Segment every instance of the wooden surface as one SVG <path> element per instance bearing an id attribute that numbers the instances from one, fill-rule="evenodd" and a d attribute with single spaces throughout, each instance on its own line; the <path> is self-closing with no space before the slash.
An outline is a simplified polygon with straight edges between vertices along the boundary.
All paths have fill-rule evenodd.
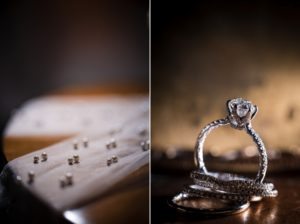
<path id="1" fill-rule="evenodd" d="M 172 169 L 160 169 L 153 164 L 152 165 L 152 196 L 151 201 L 152 215 L 151 215 L 153 223 L 194 223 L 217 224 L 233 223 L 236 224 L 288 224 L 299 223 L 300 217 L 300 181 L 299 170 L 293 170 L 281 172 L 268 172 L 266 180 L 274 183 L 279 192 L 278 197 L 270 199 L 264 199 L 260 202 L 255 202 L 251 203 L 250 208 L 244 212 L 238 214 L 226 216 L 217 216 L 189 215 L 179 212 L 167 204 L 167 200 L 171 199 L 176 194 L 182 190 L 184 186 L 192 183 L 192 181 L 189 177 L 189 170 L 185 170 L 184 172 L 172 171 Z M 255 173 L 242 174 L 254 178 Z M 178 170 L 182 164 L 176 162 Z M 188 160 L 192 163 L 192 157 Z"/>
<path id="2" fill-rule="evenodd" d="M 242 224 L 258 224 L 262 223 L 267 224 L 288 224 L 299 223 L 300 217 L 300 177 L 296 176 L 280 176 L 282 177 L 272 178 L 272 179 L 279 192 L 278 198 L 272 199 L 265 199 L 261 202 L 252 203 L 249 209 L 242 213 L 223 217 L 221 216 L 196 216 L 183 214 L 175 210 L 167 205 L 167 200 L 182 188 L 181 184 L 186 183 L 191 180 L 183 180 L 179 178 L 169 178 L 165 177 L 164 184 L 159 186 L 162 187 L 176 185 L 176 190 L 171 191 L 160 196 L 158 192 L 154 192 L 152 198 L 152 217 L 153 223 L 194 223 L 217 224 L 229 223 Z M 158 177 L 152 176 L 152 184 L 159 184 L 154 180 L 157 178 L 162 178 L 162 176 Z"/>
<path id="3" fill-rule="evenodd" d="M 4 153 L 9 161 L 25 154 L 45 147 L 72 136 L 88 131 L 107 130 L 123 122 L 128 118 L 134 117 L 139 109 L 148 108 L 148 97 L 144 95 L 121 96 L 117 95 L 105 95 L 71 96 L 61 95 L 55 96 L 42 97 L 28 101 L 19 109 L 12 116 L 5 130 L 4 139 Z"/>
<path id="4" fill-rule="evenodd" d="M 6 136 L 4 140 L 4 152 L 7 160 L 10 161 L 21 156 L 26 154 L 46 147 L 49 146 L 66 139 L 72 137 L 71 133 L 70 135 L 44 136 L 43 137 L 37 136 Z"/>
<path id="5" fill-rule="evenodd" d="M 77 223 L 129 223 L 127 222 L 136 223 L 148 223 L 149 211 L 149 200 L 144 200 L 149 197 L 149 166 L 147 165 L 136 171 L 122 180 L 119 184 L 124 187 L 115 190 L 110 193 L 107 197 L 99 198 L 90 203 L 78 208 L 70 210 L 64 211 L 64 217 L 72 222 Z"/>

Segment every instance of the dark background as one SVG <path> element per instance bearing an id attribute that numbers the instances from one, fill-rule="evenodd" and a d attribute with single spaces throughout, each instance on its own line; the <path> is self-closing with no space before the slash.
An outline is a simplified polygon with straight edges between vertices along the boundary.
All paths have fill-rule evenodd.
<path id="1" fill-rule="evenodd" d="M 284 108 L 278 104 L 274 105 L 275 110 L 282 111 L 281 118 L 289 115 L 288 109 L 294 117 L 299 117 L 299 105 L 300 99 L 294 96 L 300 94 L 296 85 L 300 85 L 300 3 L 296 1 L 160 1 L 152 0 L 152 68 L 152 145 L 157 147 L 183 143 L 185 147 L 193 147 L 195 137 L 193 137 L 206 123 L 226 113 L 224 101 L 234 97 L 254 97 L 249 99 L 261 108 L 258 118 L 259 125 L 270 123 L 267 119 L 269 112 L 264 116 L 263 113 L 271 109 L 272 104 L 276 103 L 275 94 L 253 96 L 256 88 L 262 90 L 272 85 L 270 81 L 277 80 L 270 90 L 279 94 L 280 90 L 286 95 L 284 99 L 280 99 L 281 103 L 285 102 Z M 211 119 L 201 119 L 205 116 L 212 115 Z M 278 130 L 278 126 L 274 125 L 273 130 Z M 272 141 L 267 138 L 268 144 Z M 299 123 L 297 119 L 293 124 Z M 262 132 L 263 136 L 268 134 Z"/>
<path id="2" fill-rule="evenodd" d="M 152 110 L 151 120 L 152 130 L 152 166 L 151 191 L 152 223 L 293 223 L 299 221 L 299 209 L 292 209 L 299 196 L 299 166 L 294 167 L 294 172 L 288 169 L 288 164 L 299 164 L 299 126 L 300 78 L 300 3 L 295 1 L 167 1 L 152 0 L 151 82 Z M 270 154 L 271 149 L 284 151 L 289 147 L 292 153 L 287 161 L 279 156 L 277 161 L 268 160 L 271 165 L 279 165 L 283 173 L 274 173 L 269 168 L 267 178 L 274 182 L 280 194 L 276 199 L 253 203 L 248 211 L 238 214 L 224 217 L 183 214 L 168 206 L 167 201 L 180 192 L 184 186 L 192 183 L 188 173 L 195 168 L 193 161 L 193 148 L 198 133 L 208 122 L 226 116 L 225 101 L 233 97 L 246 97 L 252 96 L 251 102 L 258 103 L 260 110 L 252 124 L 267 143 L 279 142 L 286 147 L 280 149 L 277 144 L 272 148 L 267 148 Z M 226 130 L 215 138 L 214 146 L 222 148 L 224 141 L 238 142 L 246 133 L 235 131 L 237 135 L 226 138 L 230 130 Z M 224 163 L 224 157 L 216 157 L 216 164 L 224 166 L 218 171 L 223 172 L 225 167 L 230 170 L 230 165 Z M 245 168 L 247 163 L 242 162 L 229 172 L 237 172 L 240 167 Z M 283 135 L 289 132 L 293 134 L 294 139 L 287 140 Z M 243 175 L 254 176 L 256 171 L 244 171 Z M 289 124 L 286 128 L 282 128 L 281 124 Z M 237 159 L 229 162 L 239 164 Z M 205 152 L 210 152 L 211 148 L 205 148 Z M 290 142 L 297 142 L 292 148 Z M 211 172 L 209 160 L 205 157 Z M 231 148 L 236 151 L 242 148 Z"/>
<path id="3" fill-rule="evenodd" d="M 95 1 L 91 0 L 59 1 L 9 1 L 3 0 L 0 4 L 0 27 L 1 31 L 0 40 L 0 75 L 1 79 L 0 98 L 0 131 L 2 131 L 12 111 L 28 99 L 52 92 L 58 89 L 76 86 L 135 85 L 148 85 L 148 6 L 149 2 L 136 0 L 124 1 L 109 0 Z M 2 160 L 0 170 L 5 162 Z"/>

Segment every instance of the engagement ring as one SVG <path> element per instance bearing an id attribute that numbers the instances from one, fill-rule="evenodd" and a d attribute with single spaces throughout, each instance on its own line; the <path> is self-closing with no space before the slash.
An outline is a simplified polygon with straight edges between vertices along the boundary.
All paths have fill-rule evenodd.
<path id="1" fill-rule="evenodd" d="M 185 187 L 183 191 L 172 199 L 170 203 L 172 207 L 174 207 L 181 211 L 195 211 L 203 213 L 222 214 L 234 213 L 244 211 L 249 205 L 249 201 L 258 201 L 265 197 L 275 197 L 279 194 L 272 183 L 264 183 L 264 179 L 266 175 L 268 163 L 266 150 L 262 140 L 252 127 L 251 121 L 257 113 L 258 107 L 250 102 L 241 98 L 227 100 L 227 107 L 228 113 L 227 117 L 212 122 L 203 128 L 197 139 L 195 147 L 195 154 L 194 158 L 197 169 L 190 174 L 195 184 Z M 259 169 L 256 178 L 252 179 L 238 175 L 229 173 L 220 173 L 208 172 L 205 166 L 203 155 L 203 148 L 205 139 L 213 129 L 230 124 L 232 128 L 239 130 L 244 130 L 251 136 L 257 147 L 259 154 Z M 225 205 L 220 210 L 214 208 L 203 208 L 203 203 L 200 202 L 204 200 L 217 200 Z M 199 203 L 194 203 L 197 199 Z M 199 205 L 198 207 L 194 205 Z"/>

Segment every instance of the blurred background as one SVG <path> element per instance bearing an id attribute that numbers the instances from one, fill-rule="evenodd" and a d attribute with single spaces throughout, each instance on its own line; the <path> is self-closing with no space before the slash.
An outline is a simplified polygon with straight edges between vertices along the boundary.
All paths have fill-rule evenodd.
<path id="1" fill-rule="evenodd" d="M 152 114 L 151 118 L 152 138 L 151 190 L 152 222 L 157 223 L 238 223 L 292 223 L 299 218 L 299 209 L 290 210 L 287 208 L 300 207 L 294 202 L 299 201 L 300 195 L 298 190 L 300 185 L 299 173 L 300 129 L 300 3 L 296 1 L 166 1 L 152 0 L 151 28 L 151 90 Z M 254 128 L 262 138 L 267 148 L 269 163 L 266 181 L 273 181 L 280 195 L 274 200 L 266 200 L 252 205 L 246 212 L 230 216 L 222 217 L 184 214 L 168 206 L 168 201 L 186 186 L 193 183 L 189 174 L 194 169 L 193 152 L 196 139 L 201 129 L 210 122 L 226 116 L 226 100 L 239 97 L 248 99 L 259 107 L 258 114 L 252 122 Z M 257 148 L 248 135 L 243 131 L 235 130 L 228 126 L 217 129 L 209 135 L 204 146 L 205 162 L 209 171 L 237 173 L 254 178 L 258 169 Z"/>
<path id="2" fill-rule="evenodd" d="M 206 124 L 216 119 L 225 117 L 227 113 L 225 104 L 226 100 L 239 97 L 245 98 L 255 103 L 259 108 L 259 112 L 253 122 L 253 126 L 260 134 L 268 148 L 280 149 L 299 151 L 300 141 L 300 35 L 300 4 L 296 1 L 253 1 L 249 2 L 239 1 L 190 1 L 183 3 L 179 1 L 172 2 L 152 1 L 152 147 L 157 150 L 164 150 L 174 147 L 193 149 L 197 135 Z M 206 144 L 207 149 L 215 155 L 252 145 L 251 140 L 245 133 L 228 128 L 218 129 L 208 137 Z"/>
<path id="3" fill-rule="evenodd" d="M 148 40 L 148 1 L 139 1 L 135 0 L 125 1 L 109 0 L 61 1 L 14 1 L 1 1 L 1 31 L 0 72 L 1 76 L 0 101 L 0 130 L 2 131 L 12 111 L 28 99 L 59 90 L 69 88 L 88 88 L 96 86 L 139 86 L 148 87 Z M 2 157 L 1 168 L 5 162 Z"/>

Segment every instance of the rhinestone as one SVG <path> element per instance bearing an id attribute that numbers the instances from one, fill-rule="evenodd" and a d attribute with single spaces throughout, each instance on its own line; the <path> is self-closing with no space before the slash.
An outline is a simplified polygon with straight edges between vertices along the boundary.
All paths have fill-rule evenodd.
<path id="1" fill-rule="evenodd" d="M 144 141 L 140 143 L 141 146 L 143 151 L 146 151 L 150 149 L 150 144 L 149 140 L 145 141 Z"/>
<path id="2" fill-rule="evenodd" d="M 110 141 L 106 143 L 106 147 L 107 149 L 116 148 L 117 146 L 116 140 L 112 138 L 111 140 L 110 138 Z"/>
<path id="3" fill-rule="evenodd" d="M 116 148 L 117 146 L 116 140 L 115 139 L 111 139 L 110 141 L 111 145 L 112 148 Z"/>
<path id="4" fill-rule="evenodd" d="M 106 142 L 106 147 L 107 149 L 111 149 L 111 145 L 109 141 L 107 144 Z"/>
<path id="5" fill-rule="evenodd" d="M 34 171 L 29 171 L 28 174 L 28 182 L 30 183 L 34 182 L 35 175 Z"/>
<path id="6" fill-rule="evenodd" d="M 73 143 L 73 149 L 77 150 L 79 145 L 77 140 L 74 140 Z"/>
<path id="7" fill-rule="evenodd" d="M 114 156 L 112 158 L 112 162 L 115 163 L 119 162 L 118 161 L 118 157 Z"/>
<path id="8" fill-rule="evenodd" d="M 86 149 L 88 146 L 88 142 L 89 144 L 88 138 L 84 137 L 86 138 L 83 138 L 83 145 Z"/>
<path id="9" fill-rule="evenodd" d="M 72 173 L 66 173 L 65 178 L 66 176 L 66 184 L 68 185 L 72 185 L 73 183 L 73 177 Z"/>
<path id="10" fill-rule="evenodd" d="M 39 161 L 39 155 L 38 157 L 37 155 L 33 157 L 33 161 L 36 165 Z"/>
<path id="11" fill-rule="evenodd" d="M 79 163 L 79 155 L 75 154 L 77 155 L 73 155 L 74 163 Z"/>
<path id="12" fill-rule="evenodd" d="M 16 181 L 19 182 L 23 181 L 22 180 L 21 176 L 17 175 L 16 177 Z"/>
<path id="13" fill-rule="evenodd" d="M 65 176 L 63 176 L 59 178 L 59 182 L 61 187 L 64 188 L 66 185 L 66 180 Z"/>
<path id="14" fill-rule="evenodd" d="M 147 133 L 148 132 L 146 128 L 140 128 L 139 131 L 139 135 L 141 136 L 145 136 Z"/>
<path id="15" fill-rule="evenodd" d="M 47 152 L 43 152 L 41 156 L 42 157 L 42 161 L 47 161 L 48 157 L 49 156 L 45 153 Z"/>
<path id="16" fill-rule="evenodd" d="M 69 165 L 73 165 L 73 160 L 74 162 L 73 158 L 68 158 L 68 163 Z"/>

